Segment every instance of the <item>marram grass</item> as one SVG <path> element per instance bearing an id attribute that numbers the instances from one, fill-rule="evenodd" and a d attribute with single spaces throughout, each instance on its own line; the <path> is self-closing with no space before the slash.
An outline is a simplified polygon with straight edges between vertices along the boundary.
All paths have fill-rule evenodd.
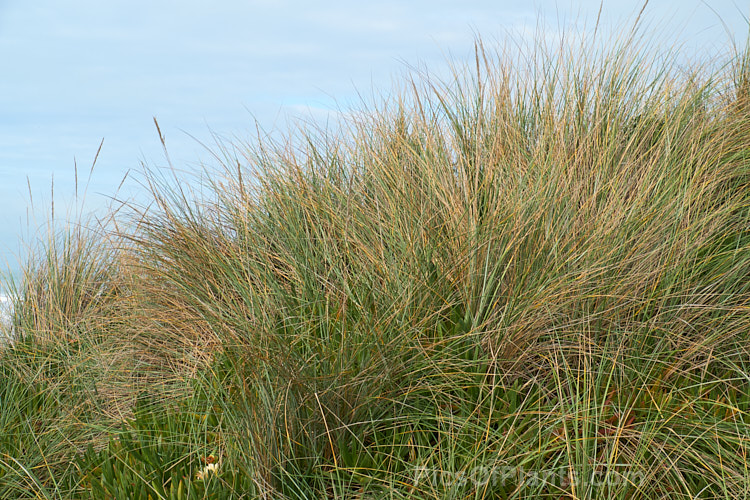
<path id="1" fill-rule="evenodd" d="M 13 341 L 0 350 L 0 498 L 218 499 L 223 498 L 504 498 L 750 498 L 750 56 L 742 51 L 710 65 L 678 65 L 678 52 L 666 56 L 632 37 L 607 48 L 596 44 L 522 47 L 494 53 L 478 44 L 474 65 L 456 66 L 453 79 L 439 82 L 416 76 L 382 101 L 350 117 L 335 135 L 309 128 L 288 142 L 216 148 L 217 167 L 200 186 L 169 182 L 152 171 L 144 175 L 153 200 L 149 207 L 126 206 L 105 226 L 52 230 L 14 288 Z"/>

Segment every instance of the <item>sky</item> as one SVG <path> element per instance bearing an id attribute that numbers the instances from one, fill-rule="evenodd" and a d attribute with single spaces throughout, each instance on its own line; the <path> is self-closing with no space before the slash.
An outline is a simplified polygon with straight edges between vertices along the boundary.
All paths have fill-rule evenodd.
<path id="1" fill-rule="evenodd" d="M 425 67 L 438 76 L 448 68 L 448 60 L 470 58 L 476 34 L 495 40 L 534 33 L 540 19 L 552 29 L 577 30 L 594 24 L 601 1 L 403 0 L 362 1 L 182 0 L 0 0 L 0 267 L 16 271 L 25 254 L 22 238 L 30 242 L 50 211 L 52 178 L 58 215 L 75 193 L 75 167 L 81 192 L 100 142 L 102 147 L 87 189 L 86 208 L 95 211 L 113 199 L 126 172 L 140 169 L 141 164 L 163 167 L 166 163 L 153 121 L 157 117 L 174 166 L 189 168 L 212 160 L 200 142 L 211 145 L 215 136 L 241 141 L 256 135 L 256 122 L 264 131 L 285 130 L 294 117 L 323 121 L 333 111 L 358 103 L 358 93 L 385 92 L 411 67 Z M 726 49 L 731 38 L 744 45 L 748 31 L 748 6 L 729 0 L 651 0 L 644 14 L 667 39 L 684 41 L 688 50 L 710 55 Z M 601 3 L 604 29 L 620 25 L 639 11 L 643 2 L 612 0 Z M 139 188 L 127 180 L 120 198 Z"/>

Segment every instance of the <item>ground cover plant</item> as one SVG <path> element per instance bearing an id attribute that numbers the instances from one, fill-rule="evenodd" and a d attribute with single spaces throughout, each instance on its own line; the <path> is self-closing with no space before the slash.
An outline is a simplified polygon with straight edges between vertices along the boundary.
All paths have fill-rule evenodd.
<path id="1" fill-rule="evenodd" d="M 100 223 L 89 219 L 51 227 L 13 289 L 12 341 L 0 348 L 0 498 L 186 499 L 191 498 L 587 498 L 749 498 L 750 486 L 750 53 L 740 48 L 718 61 L 685 63 L 678 50 L 665 53 L 643 41 L 636 28 L 608 44 L 579 39 L 487 50 L 478 40 L 475 60 L 442 82 L 415 74 L 384 99 L 348 116 L 336 132 L 306 127 L 287 141 L 215 146 L 215 160 L 200 184 L 183 182 L 154 168 L 143 173 L 151 204 L 126 204 Z"/>

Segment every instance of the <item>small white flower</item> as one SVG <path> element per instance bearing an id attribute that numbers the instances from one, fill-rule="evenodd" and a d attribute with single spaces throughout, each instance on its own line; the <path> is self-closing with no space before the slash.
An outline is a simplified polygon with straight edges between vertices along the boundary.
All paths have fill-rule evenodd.
<path id="1" fill-rule="evenodd" d="M 200 470 L 196 475 L 197 480 L 202 480 L 206 479 L 211 472 L 215 475 L 218 474 L 218 470 L 219 464 L 217 463 L 210 463 Z"/>

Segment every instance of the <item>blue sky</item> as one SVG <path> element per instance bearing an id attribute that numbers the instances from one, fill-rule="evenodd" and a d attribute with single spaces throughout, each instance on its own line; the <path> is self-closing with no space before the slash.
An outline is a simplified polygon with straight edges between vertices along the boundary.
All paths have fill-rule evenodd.
<path id="1" fill-rule="evenodd" d="M 49 209 L 51 179 L 54 174 L 57 207 L 73 195 L 74 158 L 84 179 L 101 139 L 104 144 L 89 188 L 87 206 L 92 209 L 103 207 L 129 169 L 138 169 L 141 161 L 155 166 L 165 164 L 152 118 L 158 118 L 175 166 L 189 166 L 211 158 L 190 136 L 211 144 L 211 134 L 240 139 L 254 135 L 254 119 L 265 129 L 286 128 L 287 118 L 301 115 L 322 119 L 328 111 L 357 101 L 357 91 L 385 90 L 411 65 L 421 65 L 438 74 L 445 70 L 448 55 L 458 60 L 470 55 L 475 32 L 489 39 L 502 39 L 508 31 L 532 33 L 540 15 L 553 27 L 591 25 L 600 5 L 598 1 L 560 2 L 472 1 L 333 1 L 127 0 L 0 0 L 0 261 L 15 266 L 19 235 L 29 227 L 33 230 L 41 219 L 27 227 L 28 179 L 40 217 Z M 679 37 L 696 53 L 712 54 L 726 48 L 729 39 L 721 20 L 741 44 L 746 40 L 748 7 L 732 1 L 652 0 L 645 14 L 669 41 Z M 639 10 L 641 2 L 604 1 L 605 29 Z"/>

